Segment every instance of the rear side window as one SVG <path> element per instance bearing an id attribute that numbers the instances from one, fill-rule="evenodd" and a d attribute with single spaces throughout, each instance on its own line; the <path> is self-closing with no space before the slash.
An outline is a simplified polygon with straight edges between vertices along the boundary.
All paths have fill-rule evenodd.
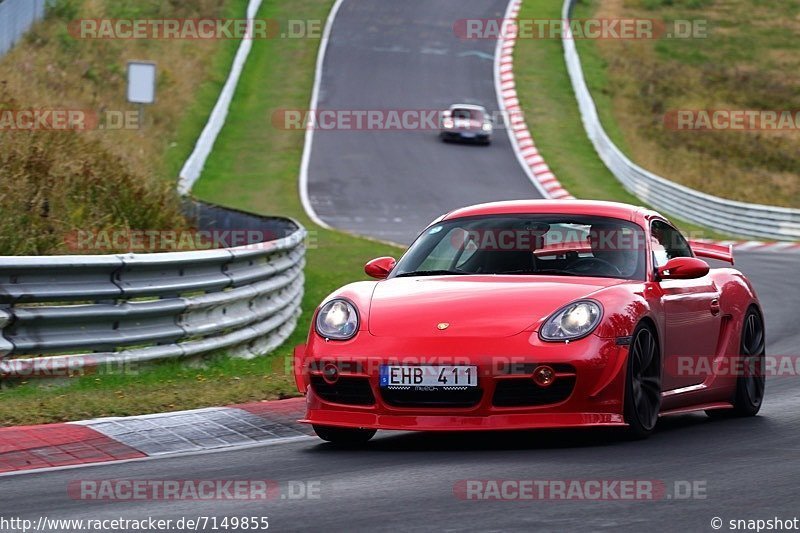
<path id="1" fill-rule="evenodd" d="M 653 253 L 655 266 L 658 267 L 664 266 L 670 259 L 677 257 L 693 257 L 690 246 L 678 230 L 663 221 L 656 220 L 651 223 L 651 242 Z"/>

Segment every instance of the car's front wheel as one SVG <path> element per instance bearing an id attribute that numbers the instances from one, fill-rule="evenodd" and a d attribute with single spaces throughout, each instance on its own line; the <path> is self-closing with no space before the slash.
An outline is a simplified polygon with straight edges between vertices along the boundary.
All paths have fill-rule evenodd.
<path id="1" fill-rule="evenodd" d="M 743 375 L 737 377 L 736 386 L 733 399 L 733 409 L 710 410 L 705 413 L 714 418 L 755 416 L 758 412 L 762 404 L 765 390 L 764 366 L 765 362 L 765 331 L 763 321 L 758 311 L 751 307 L 747 312 L 743 321 L 740 345 L 740 354 L 741 362 L 738 367 L 743 370 Z"/>
<path id="2" fill-rule="evenodd" d="M 312 425 L 313 428 L 318 437 L 324 440 L 340 446 L 355 446 L 362 445 L 369 441 L 376 433 L 375 429 L 346 428 L 316 425 Z"/>
<path id="3" fill-rule="evenodd" d="M 650 435 L 655 427 L 657 422 L 661 404 L 661 370 L 660 353 L 657 340 L 652 330 L 647 325 L 639 325 L 632 336 L 629 351 L 625 389 L 624 410 L 625 420 L 629 426 L 628 431 L 630 437 L 637 438 L 644 438 Z"/>

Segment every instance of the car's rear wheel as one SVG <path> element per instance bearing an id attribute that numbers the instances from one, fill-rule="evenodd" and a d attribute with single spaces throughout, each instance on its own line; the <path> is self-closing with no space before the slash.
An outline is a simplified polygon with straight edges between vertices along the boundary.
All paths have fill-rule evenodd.
<path id="1" fill-rule="evenodd" d="M 340 446 L 355 446 L 362 445 L 369 441 L 376 433 L 375 429 L 346 428 L 316 425 L 312 425 L 313 428 L 318 437 L 324 440 Z"/>
<path id="2" fill-rule="evenodd" d="M 644 438 L 650 435 L 656 426 L 661 404 L 661 368 L 660 353 L 657 340 L 652 330 L 646 325 L 639 325 L 633 333 L 629 351 L 625 389 L 624 412 L 625 420 L 629 426 L 628 431 L 630 437 L 637 438 Z"/>
<path id="3" fill-rule="evenodd" d="M 749 308 L 744 318 L 740 345 L 741 363 L 739 367 L 744 374 L 737 377 L 736 386 L 733 399 L 733 409 L 710 410 L 705 412 L 710 416 L 715 418 L 728 417 L 743 417 L 756 415 L 760 409 L 764 397 L 765 387 L 764 365 L 765 361 L 765 331 L 763 321 L 759 312 L 753 308 Z"/>

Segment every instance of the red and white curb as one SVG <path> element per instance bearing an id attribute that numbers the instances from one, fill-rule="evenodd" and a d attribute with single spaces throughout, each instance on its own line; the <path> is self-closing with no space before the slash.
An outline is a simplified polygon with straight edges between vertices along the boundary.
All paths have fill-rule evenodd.
<path id="1" fill-rule="evenodd" d="M 49 469 L 115 461 L 124 461 L 160 456 L 256 445 L 261 443 L 289 441 L 307 437 L 312 434 L 310 427 L 297 422 L 305 413 L 305 398 L 296 398 L 287 400 L 251 403 L 232 406 L 138 416 L 105 418 L 76 422 L 30 426 L 0 428 L 0 475 L 44 469 Z"/>
<path id="2" fill-rule="evenodd" d="M 800 253 L 800 242 L 775 242 L 753 241 L 715 241 L 711 240 L 697 239 L 697 240 L 714 244 L 726 246 L 732 245 L 735 252 L 747 252 L 760 253 L 764 252 L 777 253 Z"/>
<path id="3" fill-rule="evenodd" d="M 557 199 L 574 199 L 561 184 L 538 151 L 524 118 L 516 89 L 513 70 L 513 53 L 518 32 L 516 21 L 521 5 L 521 0 L 513 0 L 509 3 L 504 20 L 504 27 L 496 56 L 496 82 L 500 109 L 508 119 L 509 137 L 518 159 L 533 183 L 546 198 Z"/>
<path id="4" fill-rule="evenodd" d="M 545 197 L 553 199 L 575 199 L 572 195 L 562 186 L 537 149 L 524 117 L 517 92 L 513 69 L 513 54 L 519 29 L 516 23 L 523 0 L 510 0 L 504 19 L 504 26 L 496 55 L 495 83 L 497 88 L 499 105 L 509 122 L 509 138 L 519 161 L 533 183 Z M 706 242 L 723 245 L 733 245 L 735 252 L 776 252 L 787 253 L 800 252 L 800 242 L 724 241 L 717 241 L 707 240 Z"/>

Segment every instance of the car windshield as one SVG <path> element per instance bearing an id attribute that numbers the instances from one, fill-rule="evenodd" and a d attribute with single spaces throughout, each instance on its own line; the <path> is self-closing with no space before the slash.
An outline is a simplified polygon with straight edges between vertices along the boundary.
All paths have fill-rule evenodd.
<path id="1" fill-rule="evenodd" d="M 582 215 L 538 214 L 534 215 L 516 214 L 468 217 L 445 221 L 428 228 L 414 243 L 398 263 L 391 277 L 443 275 L 472 275 L 477 274 L 583 276 L 645 280 L 645 260 L 644 229 L 625 220 Z"/>
<path id="2" fill-rule="evenodd" d="M 461 108 L 457 108 L 452 111 L 452 116 L 454 119 L 467 120 L 476 120 L 481 121 L 483 115 L 480 111 Z"/>

